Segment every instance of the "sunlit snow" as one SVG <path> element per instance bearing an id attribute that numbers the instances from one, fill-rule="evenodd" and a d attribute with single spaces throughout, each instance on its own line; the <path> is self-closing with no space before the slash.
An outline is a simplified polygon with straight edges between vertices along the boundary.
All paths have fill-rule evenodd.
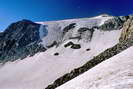
<path id="1" fill-rule="evenodd" d="M 133 51 L 133 47 L 131 47 L 121 53 L 105 61 L 93 68 L 89 70 L 83 74 L 77 77 L 63 85 L 55 89 L 133 89 L 133 59 L 132 61 L 133 57 L 132 53 Z"/>

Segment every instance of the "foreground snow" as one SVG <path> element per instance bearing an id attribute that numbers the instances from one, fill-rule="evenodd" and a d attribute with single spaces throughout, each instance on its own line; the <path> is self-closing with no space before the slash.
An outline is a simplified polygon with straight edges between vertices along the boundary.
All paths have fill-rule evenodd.
<path id="1" fill-rule="evenodd" d="M 133 51 L 133 47 L 131 47 L 121 53 L 105 61 L 93 68 L 89 70 L 83 74 L 70 81 L 63 85 L 57 88 L 58 89 L 133 89 L 133 70 L 132 72 L 133 68 L 133 54 L 132 56 Z"/>

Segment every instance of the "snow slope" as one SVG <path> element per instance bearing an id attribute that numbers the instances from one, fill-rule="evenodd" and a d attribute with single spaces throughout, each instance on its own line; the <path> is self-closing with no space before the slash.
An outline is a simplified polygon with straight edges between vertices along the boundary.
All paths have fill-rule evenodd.
<path id="1" fill-rule="evenodd" d="M 131 47 L 121 53 L 105 61 L 93 68 L 89 70 L 83 74 L 77 77 L 63 85 L 55 89 L 133 89 L 133 59 L 132 61 L 133 57 L 132 53 L 133 51 L 133 47 Z"/>
<path id="2" fill-rule="evenodd" d="M 71 40 L 67 40 L 62 43 L 58 48 L 54 47 L 51 48 L 46 51 L 41 53 L 37 53 L 37 54 L 31 57 L 28 57 L 22 60 L 18 60 L 14 62 L 9 62 L 5 64 L 6 65 L 0 67 L 0 89 L 43 89 L 53 82 L 58 78 L 61 76 L 82 65 L 91 59 L 95 56 L 102 52 L 106 49 L 111 47 L 118 43 L 121 32 L 121 30 L 101 31 L 103 30 L 95 29 L 91 41 L 90 41 L 86 43 L 83 41 Z M 103 22 L 112 17 L 104 17 L 98 16 L 100 17 L 96 17 L 85 19 L 78 19 L 68 20 L 56 22 L 47 22 L 42 24 L 46 25 L 47 23 L 47 28 L 46 28 L 42 26 L 40 28 L 40 37 L 42 37 L 43 42 L 44 46 L 51 43 L 55 40 L 61 39 L 60 34 L 62 33 L 62 29 L 58 29 L 58 26 L 58 25 L 62 25 L 59 28 L 64 28 L 65 24 L 67 25 L 74 21 L 78 24 L 72 33 L 73 34 L 74 34 L 78 27 L 79 28 L 86 26 L 88 26 L 88 24 L 92 24 L 89 27 L 93 24 L 95 24 L 96 25 L 98 19 L 98 23 L 97 25 L 101 25 L 101 22 L 103 25 Z M 81 44 L 81 48 L 79 49 L 71 49 L 70 47 L 66 48 L 65 49 L 64 44 L 69 43 L 67 42 L 72 41 Z M 57 52 L 59 53 L 58 57 L 53 54 L 55 53 Z M 89 47 L 90 51 L 86 51 Z M 48 35 L 46 34 L 44 33 L 48 33 Z"/>
<path id="3" fill-rule="evenodd" d="M 56 41 L 60 43 L 64 40 L 63 39 L 67 39 L 72 36 L 73 37 L 77 35 L 78 35 L 78 29 L 85 27 L 87 28 L 91 28 L 95 26 L 99 26 L 103 24 L 104 24 L 104 22 L 108 20 L 113 18 L 113 16 L 108 16 L 100 15 L 95 17 L 89 18 L 84 18 L 76 19 L 72 19 L 57 21 L 40 22 L 36 22 L 43 25 L 40 28 L 40 38 L 42 39 L 42 43 L 45 47 L 52 44 L 55 40 Z M 63 29 L 67 26 L 71 24 L 74 23 L 76 24 L 75 28 L 70 31 L 65 38 L 63 38 Z"/>
<path id="4" fill-rule="evenodd" d="M 51 48 L 49 49 L 45 52 L 39 53 L 32 57 L 29 57 L 20 61 L 20 60 L 13 62 L 8 63 L 4 66 L 0 68 L 0 89 L 22 89 L 20 88 L 27 89 L 25 88 L 32 89 L 42 89 L 53 82 L 56 79 L 64 74 L 69 72 L 73 69 L 78 67 L 82 65 L 101 52 L 110 47 L 111 47 L 117 43 L 120 35 L 120 30 L 111 31 L 109 32 L 105 32 L 97 30 L 94 34 L 94 36 L 90 44 L 83 44 L 82 48 L 80 49 L 75 50 L 70 48 L 64 48 L 64 45 L 65 43 L 60 46 L 61 47 L 55 48 Z M 60 53 L 59 54 L 59 56 L 56 56 L 52 55 L 56 52 Z M 88 48 L 92 49 L 90 51 L 86 51 L 87 47 Z"/>

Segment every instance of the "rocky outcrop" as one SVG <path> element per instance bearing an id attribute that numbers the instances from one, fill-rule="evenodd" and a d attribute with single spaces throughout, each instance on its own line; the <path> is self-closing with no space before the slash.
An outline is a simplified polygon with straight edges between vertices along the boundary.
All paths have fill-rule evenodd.
<path id="1" fill-rule="evenodd" d="M 9 61 L 13 61 L 17 59 L 22 59 L 29 55 L 33 55 L 37 52 L 41 51 L 45 51 L 45 48 L 41 45 L 38 44 L 40 41 L 39 31 L 40 25 L 32 22 L 33 21 L 25 20 L 21 20 L 23 21 L 19 21 L 10 25 L 4 32 L 0 34 L 0 62 L 4 63 L 5 62 Z"/>
<path id="2" fill-rule="evenodd" d="M 121 36 L 119 40 L 120 40 L 120 42 L 124 41 L 125 40 L 129 40 L 127 39 L 133 40 L 133 16 L 129 16 L 129 18 L 124 24 L 122 30 Z"/>
<path id="3" fill-rule="evenodd" d="M 63 29 L 63 34 L 67 33 L 68 31 L 75 28 L 76 23 L 72 23 L 70 24 Z"/>
<path id="4" fill-rule="evenodd" d="M 119 17 L 115 17 L 109 20 L 105 21 L 105 23 L 99 27 L 99 29 L 104 30 L 116 30 L 121 29 L 124 23 L 128 18 L 130 16 L 121 16 Z"/>
<path id="5" fill-rule="evenodd" d="M 67 40 L 70 40 L 71 39 L 79 41 L 79 40 L 83 40 L 83 42 L 87 42 L 91 41 L 91 39 L 93 35 L 94 29 L 96 28 L 92 27 L 90 28 L 86 27 L 76 28 L 76 23 L 72 23 L 70 24 L 63 29 L 63 35 L 62 39 L 63 37 L 63 42 Z"/>
<path id="6" fill-rule="evenodd" d="M 80 33 L 80 38 L 85 40 L 85 42 L 91 41 L 93 34 L 94 30 L 93 26 L 92 28 L 88 28 L 84 27 L 79 29 L 78 30 L 79 35 Z"/>
<path id="7" fill-rule="evenodd" d="M 81 47 L 81 45 L 79 44 L 74 44 L 74 43 L 70 41 L 71 42 L 69 42 L 63 46 L 65 47 L 65 48 L 70 46 L 72 49 L 80 49 Z"/>

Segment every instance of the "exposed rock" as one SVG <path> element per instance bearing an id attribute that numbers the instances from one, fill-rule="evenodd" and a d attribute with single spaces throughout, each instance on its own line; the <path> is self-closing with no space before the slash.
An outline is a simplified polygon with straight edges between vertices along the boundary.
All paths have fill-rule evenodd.
<path id="1" fill-rule="evenodd" d="M 81 48 L 80 44 L 74 44 L 74 43 L 70 41 L 71 42 L 69 42 L 63 46 L 65 47 L 69 47 L 69 46 L 73 49 L 80 49 Z"/>
<path id="2" fill-rule="evenodd" d="M 54 53 L 55 56 L 58 56 L 60 54 L 58 53 Z"/>
<path id="3" fill-rule="evenodd" d="M 128 18 L 128 16 L 121 16 L 119 17 L 115 17 L 111 19 L 106 21 L 104 24 L 99 27 L 99 29 L 104 30 L 117 30 L 121 28 L 122 28 L 122 27 L 124 23 Z"/>
<path id="4" fill-rule="evenodd" d="M 87 49 L 86 50 L 86 51 L 90 51 L 90 48 L 89 48 Z"/>
<path id="5" fill-rule="evenodd" d="M 73 42 L 69 41 L 71 42 L 69 42 L 63 46 L 65 47 L 65 48 L 73 45 Z"/>
<path id="6" fill-rule="evenodd" d="M 81 47 L 81 45 L 79 44 L 74 44 L 70 47 L 73 49 L 80 49 Z"/>
<path id="7" fill-rule="evenodd" d="M 81 40 L 82 39 L 81 36 L 77 36 L 75 37 L 71 37 L 68 39 L 76 39 Z"/>
<path id="8" fill-rule="evenodd" d="M 74 28 L 75 28 L 76 23 L 72 23 L 70 24 L 63 29 L 63 34 L 64 34 L 70 30 Z"/>
<path id="9" fill-rule="evenodd" d="M 77 23 L 72 23 L 68 25 L 65 27 L 64 27 L 63 32 L 63 36 L 62 39 L 63 37 L 62 42 L 63 42 L 71 38 L 72 37 L 73 29 L 75 28 L 76 24 Z"/>
<path id="10" fill-rule="evenodd" d="M 70 39 L 74 39 L 78 41 L 81 40 L 84 42 L 89 42 L 91 39 L 93 35 L 94 30 L 95 28 L 94 27 L 90 28 L 84 27 L 77 29 L 76 27 L 75 29 L 75 25 L 77 24 L 74 23 L 70 24 L 63 29 L 63 42 Z M 73 31 L 73 29 L 74 29 L 74 30 Z"/>
<path id="11" fill-rule="evenodd" d="M 133 16 L 130 16 L 128 20 L 125 22 L 123 27 L 122 30 L 121 36 L 119 40 L 120 40 L 120 42 L 124 41 L 125 40 L 129 40 L 127 39 L 133 40 Z"/>
<path id="12" fill-rule="evenodd" d="M 80 38 L 85 40 L 86 42 L 91 41 L 93 35 L 94 29 L 95 28 L 90 28 L 83 27 L 82 29 L 81 27 L 78 31 L 80 35 Z"/>
<path id="13" fill-rule="evenodd" d="M 87 28 L 83 27 L 85 28 L 81 28 L 77 31 L 81 34 L 86 31 L 90 30 L 91 29 Z"/>
<path id="14" fill-rule="evenodd" d="M 40 41 L 39 31 L 40 25 L 32 22 L 33 21 L 25 20 L 21 20 L 23 21 L 19 21 L 10 25 L 2 34 L 1 32 L 0 39 L 0 62 L 13 61 L 17 59 L 22 59 L 29 55 L 33 55 L 37 52 L 44 51 L 46 50 L 43 46 L 38 44 Z"/>

